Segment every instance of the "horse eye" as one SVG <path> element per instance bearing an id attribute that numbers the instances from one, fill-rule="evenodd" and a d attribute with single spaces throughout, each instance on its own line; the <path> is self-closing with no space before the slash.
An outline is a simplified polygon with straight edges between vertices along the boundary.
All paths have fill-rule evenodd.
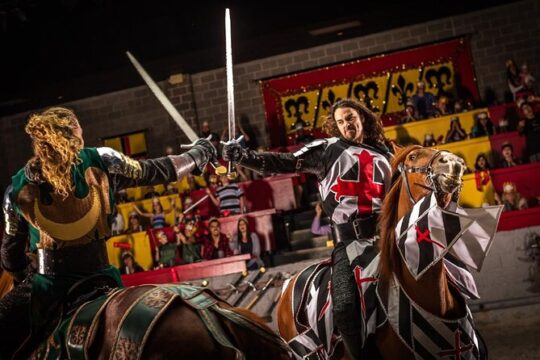
<path id="1" fill-rule="evenodd" d="M 409 160 L 414 161 L 416 158 L 416 154 L 410 154 L 409 156 Z"/>

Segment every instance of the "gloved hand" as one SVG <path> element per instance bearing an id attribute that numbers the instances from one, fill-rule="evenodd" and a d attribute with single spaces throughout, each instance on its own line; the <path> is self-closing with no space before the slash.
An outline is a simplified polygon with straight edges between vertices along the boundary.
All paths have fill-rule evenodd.
<path id="1" fill-rule="evenodd" d="M 223 159 L 227 161 L 239 162 L 242 158 L 244 155 L 245 150 L 242 148 L 238 141 L 228 141 L 230 142 L 223 143 L 222 154 Z"/>
<path id="2" fill-rule="evenodd" d="M 207 139 L 201 138 L 196 141 L 193 145 L 187 152 L 194 160 L 199 173 L 202 173 L 206 167 L 209 161 L 214 161 L 217 157 L 217 152 L 215 148 L 211 142 Z"/>

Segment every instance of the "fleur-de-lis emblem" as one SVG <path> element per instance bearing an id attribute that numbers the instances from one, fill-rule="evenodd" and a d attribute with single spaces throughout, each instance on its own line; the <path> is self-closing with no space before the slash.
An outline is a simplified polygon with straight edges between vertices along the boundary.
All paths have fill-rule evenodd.
<path id="1" fill-rule="evenodd" d="M 452 95 L 445 91 L 444 87 L 448 85 L 452 85 L 452 71 L 446 66 L 442 66 L 437 69 L 429 69 L 425 74 L 425 79 L 430 88 L 437 88 L 437 97 L 443 96 L 447 96 Z"/>
<path id="2" fill-rule="evenodd" d="M 302 123 L 309 127 L 309 122 L 303 119 L 302 116 L 309 113 L 308 107 L 309 103 L 308 98 L 304 96 L 301 96 L 295 99 L 290 99 L 286 101 L 285 105 L 285 109 L 289 118 L 293 117 L 296 119 L 293 125 L 297 123 Z M 290 110 L 294 108 L 294 112 Z"/>
<path id="3" fill-rule="evenodd" d="M 374 112 L 380 112 L 380 108 L 373 104 L 373 100 L 379 99 L 378 93 L 379 89 L 375 81 L 370 81 L 365 84 L 358 84 L 354 87 L 353 91 L 353 95 L 359 100 L 363 102 L 368 108 Z"/>
<path id="4" fill-rule="evenodd" d="M 406 104 L 406 101 L 409 96 L 409 93 L 413 94 L 412 93 L 414 89 L 414 87 L 413 83 L 409 82 L 407 83 L 406 79 L 401 75 L 399 75 L 397 82 L 397 87 L 396 85 L 392 85 L 392 91 L 393 95 L 398 97 L 398 104 L 402 106 Z"/>
<path id="5" fill-rule="evenodd" d="M 331 89 L 328 91 L 328 95 L 327 99 L 322 102 L 322 106 L 324 110 L 329 111 L 330 109 L 336 102 L 341 100 L 341 98 L 340 97 L 336 98 L 335 94 Z"/>

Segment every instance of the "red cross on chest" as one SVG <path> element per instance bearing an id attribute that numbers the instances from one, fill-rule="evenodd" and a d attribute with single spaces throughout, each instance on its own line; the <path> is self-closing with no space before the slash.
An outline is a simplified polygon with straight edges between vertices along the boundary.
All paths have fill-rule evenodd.
<path id="1" fill-rule="evenodd" d="M 454 335 L 455 348 L 451 350 L 443 351 L 438 353 L 439 356 L 443 357 L 450 356 L 454 356 L 456 360 L 460 360 L 461 358 L 461 353 L 471 351 L 473 347 L 473 343 L 462 346 L 461 345 L 461 336 L 460 338 L 461 333 L 459 329 L 457 329 Z"/>
<path id="2" fill-rule="evenodd" d="M 360 151 L 362 152 L 352 155 L 358 158 L 358 180 L 344 180 L 338 175 L 337 182 L 329 189 L 335 193 L 335 201 L 340 202 L 343 197 L 357 197 L 358 213 L 361 214 L 371 214 L 373 211 L 373 199 L 377 198 L 382 199 L 384 192 L 384 185 L 375 183 L 374 180 L 374 160 L 375 156 L 370 154 L 368 151 Z"/>

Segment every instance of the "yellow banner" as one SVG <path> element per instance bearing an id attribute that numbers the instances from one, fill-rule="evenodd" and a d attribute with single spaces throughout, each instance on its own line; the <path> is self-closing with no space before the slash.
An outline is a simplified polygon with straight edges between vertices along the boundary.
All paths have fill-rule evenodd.
<path id="1" fill-rule="evenodd" d="M 358 100 L 362 102 L 378 115 L 400 112 L 405 109 L 407 98 L 411 97 L 416 93 L 418 81 L 423 81 L 426 85 L 426 91 L 436 96 L 452 96 L 456 93 L 454 77 L 454 66 L 451 60 L 442 63 L 421 65 L 417 68 L 408 69 L 400 68 L 349 82 L 327 85 L 321 85 L 318 89 L 309 91 L 303 90 L 297 94 L 280 97 L 282 119 L 284 119 L 286 133 L 294 132 L 294 125 L 301 120 L 306 128 L 320 128 L 323 123 L 322 119 L 326 117 L 333 104 L 341 99 L 350 98 Z"/>

